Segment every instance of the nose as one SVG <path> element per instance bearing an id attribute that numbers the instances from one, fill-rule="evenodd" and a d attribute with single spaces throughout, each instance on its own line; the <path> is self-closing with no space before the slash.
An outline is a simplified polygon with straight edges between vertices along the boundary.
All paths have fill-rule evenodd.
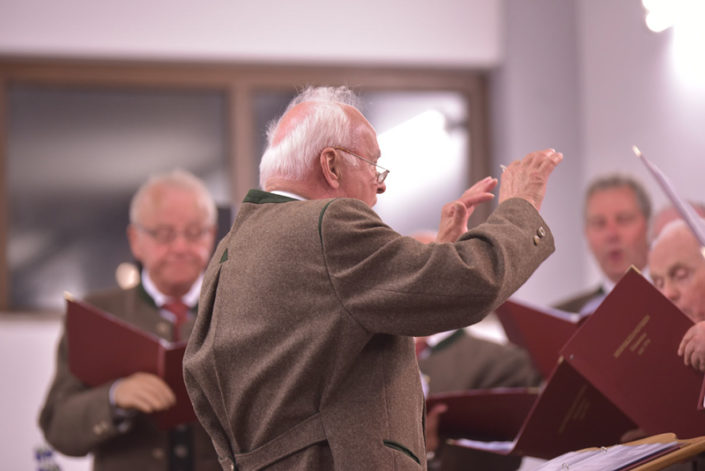
<path id="1" fill-rule="evenodd" d="M 614 239 L 619 237 L 618 225 L 613 221 L 611 221 L 606 224 L 605 229 L 606 236 L 610 239 Z"/>
<path id="2" fill-rule="evenodd" d="M 381 194 L 385 192 L 386 190 L 386 183 L 384 182 L 377 184 L 377 189 L 376 193 L 379 194 Z"/>
<path id="3" fill-rule="evenodd" d="M 676 304 L 679 298 L 679 292 L 672 282 L 668 282 L 670 281 L 665 281 L 662 290 L 663 295 L 665 296 L 675 304 Z"/>
<path id="4" fill-rule="evenodd" d="M 189 241 L 184 233 L 180 232 L 176 234 L 175 238 L 171 241 L 169 245 L 172 250 L 177 251 L 184 251 L 190 245 L 190 241 Z"/>

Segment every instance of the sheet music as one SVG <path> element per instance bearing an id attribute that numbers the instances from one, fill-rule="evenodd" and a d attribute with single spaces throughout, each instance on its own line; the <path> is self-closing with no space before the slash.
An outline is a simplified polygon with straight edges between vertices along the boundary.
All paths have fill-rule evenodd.
<path id="1" fill-rule="evenodd" d="M 654 456 L 660 456 L 662 453 L 680 447 L 676 441 L 666 443 L 655 443 L 636 445 L 618 445 L 607 448 L 570 452 L 553 459 L 540 466 L 536 471 L 562 471 L 574 469 L 584 471 L 606 471 L 623 469 L 628 466 Z"/>

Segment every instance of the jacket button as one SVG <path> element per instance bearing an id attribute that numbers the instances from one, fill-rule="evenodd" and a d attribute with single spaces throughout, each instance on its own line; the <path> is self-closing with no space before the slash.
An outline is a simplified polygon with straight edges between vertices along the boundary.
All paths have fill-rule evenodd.
<path id="1" fill-rule="evenodd" d="M 538 235 L 534 235 L 533 238 L 533 242 L 535 246 L 538 246 L 540 241 L 540 237 Z"/>
<path id="2" fill-rule="evenodd" d="M 545 237 L 546 233 L 546 231 L 544 227 L 542 226 L 540 226 L 537 231 L 537 235 L 541 238 Z"/>
<path id="3" fill-rule="evenodd" d="M 101 435 L 107 431 L 109 427 L 107 423 L 105 421 L 101 421 L 93 426 L 93 431 L 95 435 Z"/>
<path id="4" fill-rule="evenodd" d="M 189 456 L 189 448 L 185 445 L 176 445 L 173 450 L 175 455 L 179 458 L 183 459 Z"/>
<path id="5" fill-rule="evenodd" d="M 164 337 L 168 337 L 172 332 L 171 326 L 169 323 L 165 322 L 159 322 L 156 327 L 158 334 Z"/>

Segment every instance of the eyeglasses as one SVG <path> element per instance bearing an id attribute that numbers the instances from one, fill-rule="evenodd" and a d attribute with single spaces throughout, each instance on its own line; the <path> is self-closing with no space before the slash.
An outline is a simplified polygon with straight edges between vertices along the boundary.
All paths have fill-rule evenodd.
<path id="1" fill-rule="evenodd" d="M 134 226 L 154 239 L 157 243 L 166 245 L 172 243 L 180 234 L 189 242 L 194 243 L 200 241 L 207 233 L 211 231 L 211 227 L 189 226 L 183 230 L 179 231 L 169 226 L 159 226 L 155 228 L 148 228 L 137 223 L 134 223 Z"/>
<path id="2" fill-rule="evenodd" d="M 351 155 L 372 165 L 376 168 L 376 179 L 378 184 L 382 184 L 390 172 L 389 170 L 366 158 L 361 156 L 354 152 L 344 147 L 334 146 L 333 149 L 342 151 Z M 377 169 L 383 170 L 381 172 Z"/>

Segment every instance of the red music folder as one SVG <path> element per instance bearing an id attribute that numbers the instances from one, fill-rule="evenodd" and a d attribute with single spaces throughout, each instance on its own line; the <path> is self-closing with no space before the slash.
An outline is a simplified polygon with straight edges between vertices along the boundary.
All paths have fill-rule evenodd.
<path id="1" fill-rule="evenodd" d="M 426 402 L 427 410 L 431 410 L 434 406 L 441 403 L 447 406 L 446 412 L 440 415 L 438 430 L 440 435 L 448 437 L 461 437 L 482 440 L 512 440 L 518 433 L 539 393 L 538 388 L 516 387 L 518 388 L 500 388 L 480 389 L 436 394 L 429 396 Z"/>
<path id="2" fill-rule="evenodd" d="M 616 443 L 625 432 L 636 428 L 635 424 L 610 401 L 573 369 L 569 363 L 560 361 L 525 417 L 518 431 L 514 436 L 503 441 L 487 442 L 486 440 L 466 439 L 450 440 L 451 445 L 460 446 L 503 454 L 523 455 L 549 459 L 569 451 L 594 446 L 604 446 Z M 496 421 L 503 420 L 502 411 L 497 411 Z"/>
<path id="3" fill-rule="evenodd" d="M 67 297 L 66 328 L 69 368 L 74 375 L 89 386 L 98 386 L 139 371 L 155 374 L 161 378 L 170 386 L 176 397 L 176 404 L 170 409 L 152 414 L 156 422 L 161 429 L 168 429 L 180 424 L 196 421 L 196 417 L 186 390 L 182 374 L 182 363 L 186 342 L 169 342 L 155 335 L 145 332 L 118 318 L 87 303 Z"/>
<path id="4" fill-rule="evenodd" d="M 671 432 L 683 439 L 702 435 L 705 430 L 705 414 L 700 397 L 703 374 L 684 364 L 677 352 L 680 341 L 693 322 L 636 270 L 630 269 L 597 309 L 581 327 L 579 331 L 562 349 L 561 354 L 577 371 L 615 404 L 649 435 Z"/>
<path id="5" fill-rule="evenodd" d="M 546 380 L 550 376 L 558 361 L 560 350 L 563 346 L 578 329 L 585 317 L 578 314 L 551 308 L 541 307 L 516 300 L 510 299 L 498 307 L 495 312 L 509 340 L 527 351 L 535 366 Z"/>
<path id="6" fill-rule="evenodd" d="M 701 387 L 704 375 L 683 364 L 676 351 L 681 339 L 693 323 L 652 285 L 632 268 L 623 277 L 594 313 L 587 318 L 561 349 L 558 363 L 528 414 L 514 441 L 491 444 L 470 440 L 454 440 L 454 445 L 507 454 L 518 454 L 549 459 L 566 452 L 588 447 L 615 445 L 625 432 L 641 427 L 647 434 L 673 433 L 682 439 L 700 436 L 705 428 L 705 412 L 701 408 Z"/>

